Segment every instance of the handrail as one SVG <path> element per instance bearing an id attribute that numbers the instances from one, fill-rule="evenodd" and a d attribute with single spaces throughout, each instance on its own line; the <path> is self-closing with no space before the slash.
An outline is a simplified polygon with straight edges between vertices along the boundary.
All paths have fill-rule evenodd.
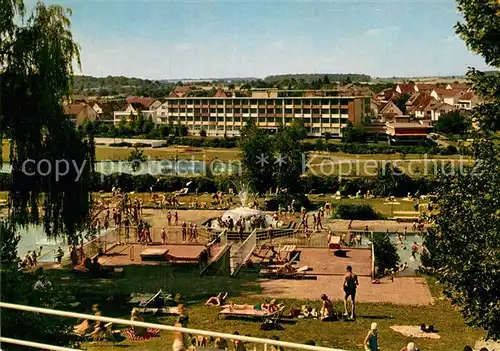
<path id="1" fill-rule="evenodd" d="M 0 342 L 30 347 L 48 350 L 59 351 L 81 351 L 78 349 L 73 349 L 57 346 L 45 344 L 23 340 L 15 339 L 4 337 L 0 337 Z"/>
<path id="2" fill-rule="evenodd" d="M 234 340 L 239 340 L 259 344 L 280 346 L 286 348 L 300 349 L 314 351 L 347 351 L 345 350 L 314 346 L 276 340 L 253 337 L 201 330 L 188 328 L 170 326 L 161 324 L 156 324 L 109 317 L 92 315 L 44 308 L 8 303 L 0 302 L 0 308 L 4 308 L 25 311 L 73 318 L 99 321 L 145 328 L 151 328 L 169 331 L 175 331 L 188 334 L 199 335 Z"/>

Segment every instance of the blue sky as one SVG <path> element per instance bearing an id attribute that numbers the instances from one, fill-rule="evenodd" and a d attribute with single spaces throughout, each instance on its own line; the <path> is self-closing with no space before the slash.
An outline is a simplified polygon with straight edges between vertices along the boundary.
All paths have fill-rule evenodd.
<path id="1" fill-rule="evenodd" d="M 482 58 L 467 51 L 464 43 L 455 35 L 453 26 L 460 19 L 454 0 L 418 1 L 403 0 L 393 1 L 254 1 L 89 1 L 51 0 L 71 8 L 74 37 L 81 46 L 82 74 L 98 76 L 119 75 L 158 79 L 217 77 L 263 77 L 273 74 L 298 73 L 365 73 L 375 77 L 445 75 L 462 75 L 470 65 L 482 69 L 486 67 Z"/>

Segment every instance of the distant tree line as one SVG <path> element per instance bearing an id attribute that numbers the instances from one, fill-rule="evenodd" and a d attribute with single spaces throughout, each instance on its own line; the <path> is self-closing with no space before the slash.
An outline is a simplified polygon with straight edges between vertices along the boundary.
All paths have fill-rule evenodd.
<path id="1" fill-rule="evenodd" d="M 136 78 L 131 78 L 120 76 L 109 76 L 102 78 L 87 76 L 74 76 L 73 79 L 71 93 L 76 94 L 99 96 L 134 95 L 140 96 L 161 97 L 166 96 L 173 90 L 174 86 L 173 84 L 165 84 L 158 81 Z"/>
<path id="2" fill-rule="evenodd" d="M 274 75 L 269 76 L 264 79 L 264 81 L 273 83 L 285 80 L 291 80 L 293 79 L 297 81 L 302 80 L 308 83 L 315 81 L 321 80 L 325 83 L 336 82 L 340 83 L 371 82 L 371 76 L 364 74 L 355 74 L 349 73 L 347 74 L 296 74 Z"/>

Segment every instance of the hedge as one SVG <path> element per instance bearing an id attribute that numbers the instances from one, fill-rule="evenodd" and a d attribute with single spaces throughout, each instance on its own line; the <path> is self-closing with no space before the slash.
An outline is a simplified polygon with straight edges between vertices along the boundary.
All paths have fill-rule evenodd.
<path id="1" fill-rule="evenodd" d="M 386 184 L 384 180 L 374 177 L 346 178 L 340 179 L 334 176 L 306 176 L 301 179 L 303 193 L 334 193 L 340 190 L 343 196 L 356 194 L 359 190 L 364 194 L 369 190 L 375 196 L 406 196 L 408 192 L 413 194 L 418 193 L 422 195 L 430 193 L 436 187 L 436 180 L 429 178 L 412 178 L 402 175 L 393 183 Z M 115 173 L 108 175 L 98 173 L 91 183 L 91 190 L 110 192 L 113 186 L 118 187 L 125 191 L 131 191 L 148 192 L 152 186 L 154 191 L 163 192 L 170 192 L 177 191 L 185 187 L 186 183 L 192 180 L 191 189 L 196 189 L 200 192 L 208 192 L 212 193 L 218 190 L 225 192 L 230 188 L 234 188 L 234 176 L 228 175 L 217 176 L 212 178 L 201 176 L 184 177 L 180 176 L 133 175 L 124 173 Z M 0 191 L 9 190 L 11 175 L 7 173 L 0 173 Z"/>
<path id="2" fill-rule="evenodd" d="M 381 217 L 370 205 L 366 204 L 340 204 L 334 208 L 332 216 L 334 218 L 341 219 L 364 220 L 373 220 L 381 218 Z"/>

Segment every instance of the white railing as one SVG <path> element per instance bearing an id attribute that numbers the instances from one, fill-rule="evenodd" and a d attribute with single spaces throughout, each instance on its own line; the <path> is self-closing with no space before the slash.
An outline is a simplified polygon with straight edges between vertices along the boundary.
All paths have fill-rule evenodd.
<path id="1" fill-rule="evenodd" d="M 226 246 L 227 244 L 227 234 L 229 233 L 229 229 L 224 229 L 219 235 L 219 242 L 222 246 Z"/>
<path id="2" fill-rule="evenodd" d="M 215 332 L 211 331 L 169 326 L 161 324 L 157 324 L 127 320 L 123 319 L 100 316 L 36 307 L 0 302 L 0 308 L 12 309 L 22 311 L 45 314 L 71 318 L 92 320 L 111 323 L 119 325 L 126 325 L 145 328 L 152 328 L 162 330 L 179 332 L 193 335 L 210 336 L 216 338 L 220 338 L 228 340 L 236 340 L 263 345 L 265 350 L 268 350 L 268 346 L 272 345 L 290 349 L 294 349 L 316 351 L 347 351 L 345 350 L 314 346 L 276 340 Z M 36 343 L 22 340 L 10 339 L 6 337 L 1 337 L 0 341 L 16 344 L 52 350 L 73 350 L 65 348 L 49 345 Z"/>
<path id="3" fill-rule="evenodd" d="M 251 256 L 257 244 L 257 229 L 255 229 L 240 246 L 237 250 L 231 257 L 231 268 L 232 272 L 231 275 L 234 276 L 238 273 L 239 270 Z"/>
<path id="4" fill-rule="evenodd" d="M 328 229 L 312 232 L 305 232 L 302 230 L 297 230 L 292 234 L 281 237 L 273 238 L 273 243 L 283 245 L 295 245 L 299 247 L 322 248 L 328 248 Z M 369 231 L 369 232 L 357 230 L 347 231 L 348 230 L 342 231 L 336 230 L 331 232 L 334 235 L 343 237 L 348 247 L 359 248 L 370 248 L 373 232 Z M 358 236 L 361 236 L 361 245 L 357 241 Z M 351 240 L 350 236 L 354 237 L 354 240 Z"/>

